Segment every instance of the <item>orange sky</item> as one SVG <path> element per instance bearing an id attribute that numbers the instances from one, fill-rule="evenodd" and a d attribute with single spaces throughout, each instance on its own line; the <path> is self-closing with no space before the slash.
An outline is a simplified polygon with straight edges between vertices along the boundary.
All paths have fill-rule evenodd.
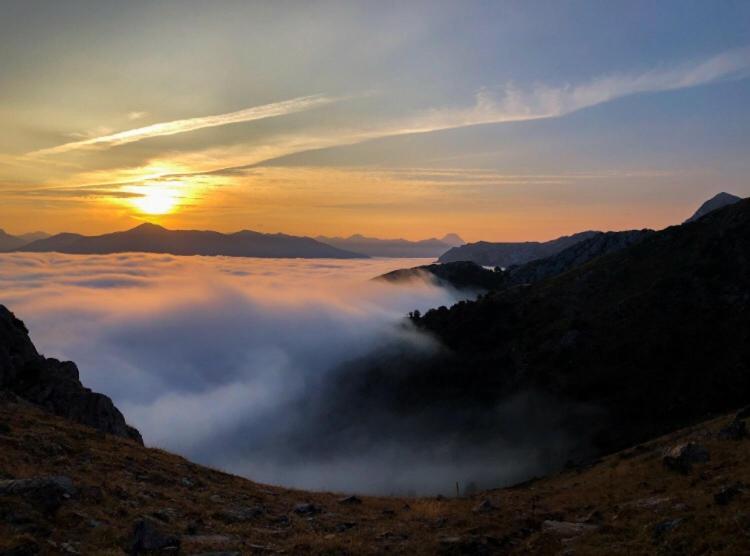
<path id="1" fill-rule="evenodd" d="M 445 4 L 439 10 L 418 2 L 374 10 L 368 3 L 317 2 L 291 9 L 284 4 L 227 3 L 220 9 L 187 0 L 155 3 L 101 2 L 94 11 L 80 3 L 10 4 L 0 22 L 0 225 L 12 234 L 32 231 L 101 233 L 130 228 L 146 220 L 174 228 L 241 229 L 309 235 L 365 235 L 419 239 L 455 232 L 467 240 L 539 240 L 588 229 L 660 228 L 684 220 L 702 202 L 720 191 L 750 195 L 750 114 L 750 47 L 746 43 L 748 10 L 710 7 L 688 10 L 678 25 L 668 11 L 648 10 L 650 26 L 634 23 L 628 5 L 588 8 L 585 13 L 513 3 Z M 707 29 L 705 10 L 722 25 Z"/>

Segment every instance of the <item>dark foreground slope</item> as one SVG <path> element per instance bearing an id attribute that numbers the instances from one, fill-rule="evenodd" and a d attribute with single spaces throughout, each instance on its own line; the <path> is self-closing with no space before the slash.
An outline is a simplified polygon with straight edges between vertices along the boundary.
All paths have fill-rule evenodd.
<path id="1" fill-rule="evenodd" d="M 18 396 L 24 400 L 38 405 L 53 413 L 93 427 L 105 432 L 133 439 L 142 444 L 141 436 L 137 430 L 127 425 L 121 413 L 107 396 L 92 391 L 82 386 L 75 363 L 45 357 L 39 354 L 29 337 L 27 327 L 5 307 L 0 304 L 0 395 Z"/>
<path id="2" fill-rule="evenodd" d="M 18 249 L 22 251 L 39 252 L 57 252 L 73 254 L 102 254 L 128 252 L 166 253 L 176 255 L 192 255 L 279 258 L 366 258 L 366 256 L 341 249 L 325 244 L 308 237 L 293 236 L 282 234 L 267 234 L 246 230 L 230 234 L 209 231 L 187 230 L 169 230 L 160 226 L 146 223 L 130 230 L 95 236 L 88 236 L 66 233 L 39 240 Z"/>
<path id="3" fill-rule="evenodd" d="M 0 402 L 0 552 L 3 556 L 76 554 L 105 555 L 145 554 L 226 555 L 275 554 L 433 554 L 452 555 L 525 554 L 546 555 L 745 554 L 750 553 L 750 440 L 721 433 L 733 417 L 724 417 L 618 453 L 585 468 L 573 469 L 518 486 L 454 498 L 346 498 L 336 494 L 303 492 L 262 485 L 190 463 L 185 459 L 113 436 L 101 436 L 94 431 L 24 405 Z M 681 472 L 665 468 L 662 452 L 692 440 L 707 450 L 709 459 Z"/>

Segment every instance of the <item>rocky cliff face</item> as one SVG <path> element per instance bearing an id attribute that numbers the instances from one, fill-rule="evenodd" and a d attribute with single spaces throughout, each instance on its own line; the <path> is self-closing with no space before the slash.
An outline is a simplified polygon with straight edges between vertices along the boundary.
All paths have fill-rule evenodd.
<path id="1" fill-rule="evenodd" d="M 10 392 L 55 414 L 95 428 L 104 432 L 131 439 L 142 444 L 142 437 L 136 429 L 127 425 L 123 416 L 108 397 L 102 394 L 93 392 L 81 384 L 77 367 L 74 363 L 45 357 L 39 354 L 29 337 L 28 331 L 23 322 L 5 307 L 0 304 L 0 391 Z"/>

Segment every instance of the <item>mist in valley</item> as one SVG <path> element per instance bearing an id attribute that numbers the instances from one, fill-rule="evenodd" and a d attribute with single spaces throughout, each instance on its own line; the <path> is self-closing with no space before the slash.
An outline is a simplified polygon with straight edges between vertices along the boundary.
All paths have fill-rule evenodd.
<path id="1" fill-rule="evenodd" d="M 80 256 L 53 254 L 3 254 L 0 275 L 6 304 L 25 321 L 39 350 L 46 355 L 77 361 L 84 385 L 111 396 L 129 422 L 141 431 L 147 444 L 262 482 L 309 489 L 384 494 L 453 494 L 456 481 L 463 492 L 471 484 L 489 488 L 518 481 L 561 464 L 569 443 L 555 424 L 555 403 L 528 392 L 490 408 L 413 406 L 406 412 L 393 410 L 391 401 L 401 394 L 368 387 L 363 371 L 373 364 L 398 361 L 392 372 L 407 372 L 408 366 L 438 354 L 442 348 L 430 338 L 417 332 L 404 317 L 409 311 L 451 304 L 468 295 L 419 280 L 397 285 L 369 279 L 392 269 L 423 264 L 425 260 L 273 260 L 131 254 Z"/>

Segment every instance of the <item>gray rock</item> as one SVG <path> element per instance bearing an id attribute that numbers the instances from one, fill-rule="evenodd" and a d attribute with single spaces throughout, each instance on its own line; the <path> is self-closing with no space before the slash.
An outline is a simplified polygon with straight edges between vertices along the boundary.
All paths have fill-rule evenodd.
<path id="1" fill-rule="evenodd" d="M 741 419 L 735 419 L 730 424 L 719 431 L 719 437 L 723 439 L 734 440 L 741 440 L 748 437 L 748 432 L 745 420 Z"/>
<path id="2" fill-rule="evenodd" d="M 486 513 L 491 512 L 498 509 L 489 499 L 484 499 L 471 510 L 475 513 Z"/>
<path id="3" fill-rule="evenodd" d="M 65 476 L 45 476 L 27 479 L 6 480 L 0 481 L 0 496 L 20 496 L 29 500 L 36 505 L 40 506 L 46 513 L 53 513 L 61 506 L 63 502 L 77 494 L 71 479 Z"/>
<path id="4" fill-rule="evenodd" d="M 135 522 L 132 536 L 132 540 L 130 548 L 130 554 L 137 555 L 147 553 L 150 551 L 173 550 L 179 550 L 180 546 L 180 540 L 177 536 L 165 533 L 159 529 L 156 523 L 150 519 L 145 518 Z"/>
<path id="5" fill-rule="evenodd" d="M 258 505 L 256 506 L 244 506 L 226 509 L 216 513 L 214 517 L 228 524 L 241 523 L 253 520 L 265 514 L 265 507 Z"/>
<path id="6" fill-rule="evenodd" d="M 714 494 L 714 500 L 717 505 L 723 506 L 727 505 L 743 493 L 744 489 L 743 485 L 739 483 L 724 487 Z"/>
<path id="7" fill-rule="evenodd" d="M 669 449 L 664 453 L 663 462 L 667 469 L 683 473 L 688 473 L 692 468 L 693 464 L 707 462 L 710 458 L 708 450 L 701 445 L 694 442 L 687 443 L 675 446 Z"/>
<path id="8" fill-rule="evenodd" d="M 653 537 L 655 541 L 661 540 L 665 535 L 679 526 L 685 521 L 684 518 L 676 518 L 661 522 L 655 525 L 653 529 Z"/>
<path id="9" fill-rule="evenodd" d="M 310 503 L 300 503 L 295 506 L 294 511 L 296 513 L 299 515 L 314 515 L 322 512 L 322 509 L 318 506 L 314 504 Z"/>
<path id="10" fill-rule="evenodd" d="M 348 505 L 358 505 L 362 504 L 362 500 L 356 496 L 351 496 L 340 498 L 338 501 L 339 504 Z"/>

